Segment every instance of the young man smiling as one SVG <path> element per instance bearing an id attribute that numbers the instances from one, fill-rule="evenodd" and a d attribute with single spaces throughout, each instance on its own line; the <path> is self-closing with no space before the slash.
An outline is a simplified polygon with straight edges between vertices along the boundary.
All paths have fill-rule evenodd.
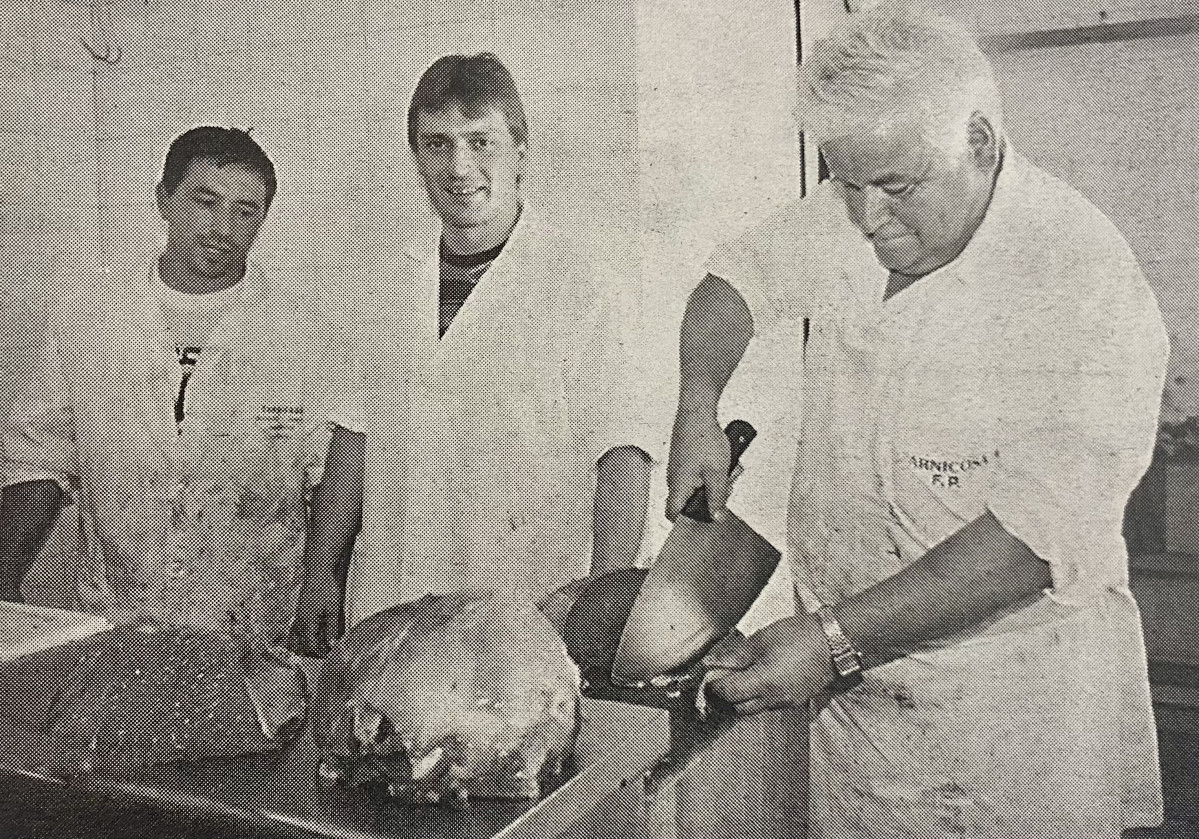
<path id="1" fill-rule="evenodd" d="M 537 601 L 577 577 L 632 565 L 642 558 L 652 444 L 640 442 L 627 412 L 644 401 L 630 390 L 627 331 L 636 314 L 624 300 L 620 284 L 597 271 L 570 236 L 561 233 L 525 198 L 529 138 L 525 112 L 511 75 L 494 54 L 485 54 L 440 57 L 419 80 L 407 112 L 407 140 L 431 205 L 441 223 L 436 234 L 405 244 L 391 299 L 380 306 L 391 318 L 378 337 L 384 353 L 369 362 L 376 367 L 412 371 L 393 385 L 414 416 L 417 439 L 407 459 L 369 456 L 400 428 L 394 415 L 380 416 L 367 441 L 366 520 L 384 522 L 378 527 L 364 526 L 362 544 L 348 575 L 347 620 L 351 625 L 384 608 L 432 592 L 482 587 Z M 300 634 L 312 650 L 324 647 L 317 628 L 327 617 L 330 599 L 315 582 L 301 599 Z M 395 392 L 368 393 L 366 403 L 377 410 L 395 399 Z M 312 580 L 329 579 L 329 568 L 309 568 Z"/>
<path id="2" fill-rule="evenodd" d="M 321 479 L 327 454 L 351 463 L 362 437 L 331 423 L 348 390 L 347 359 L 335 336 L 300 288 L 293 288 L 246 261 L 276 193 L 273 163 L 247 132 L 199 126 L 172 141 L 155 197 L 168 234 L 162 254 L 104 270 L 51 305 L 44 355 L 25 399 L 17 401 L 4 433 L 4 487 L 0 513 L 0 567 L 5 599 L 19 599 L 21 580 L 68 496 L 78 514 L 79 549 L 65 606 L 101 613 L 115 622 L 145 620 L 218 628 L 249 620 L 276 638 L 290 626 L 305 547 L 319 555 L 348 549 L 329 502 L 346 494 Z"/>

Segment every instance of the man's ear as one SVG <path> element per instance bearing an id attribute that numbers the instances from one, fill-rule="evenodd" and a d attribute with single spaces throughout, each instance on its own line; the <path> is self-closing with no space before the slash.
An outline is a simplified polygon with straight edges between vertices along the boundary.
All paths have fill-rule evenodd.
<path id="1" fill-rule="evenodd" d="M 523 181 L 526 173 L 527 155 L 527 144 L 522 143 L 517 145 L 516 149 L 518 157 L 517 170 L 517 184 L 520 185 Z"/>
<path id="2" fill-rule="evenodd" d="M 999 158 L 999 139 L 994 127 L 989 118 L 977 111 L 971 115 L 968 126 L 968 144 L 971 158 L 980 170 L 987 172 L 993 171 L 998 164 Z"/>
<path id="3" fill-rule="evenodd" d="M 165 220 L 166 216 L 166 203 L 170 196 L 167 192 L 164 183 L 160 182 L 156 185 L 155 192 L 157 206 L 160 214 Z"/>

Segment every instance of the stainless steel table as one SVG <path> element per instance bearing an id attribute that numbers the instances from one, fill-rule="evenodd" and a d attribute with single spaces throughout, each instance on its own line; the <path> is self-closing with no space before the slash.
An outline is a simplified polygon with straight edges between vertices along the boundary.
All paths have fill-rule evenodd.
<path id="1" fill-rule="evenodd" d="M 375 802 L 352 791 L 320 789 L 316 782 L 317 751 L 309 732 L 279 753 L 166 765 L 124 774 L 61 779 L 38 771 L 47 743 L 37 724 L 55 689 L 51 678 L 57 654 L 69 660 L 70 650 L 43 652 L 26 667 L 0 681 L 0 837 L 89 837 L 115 839 L 190 837 L 334 837 L 338 839 L 491 839 L 530 839 L 534 837 L 641 836 L 651 832 L 644 815 L 644 778 L 668 752 L 672 743 L 667 711 L 603 700 L 585 699 L 576 759 L 578 773 L 538 802 L 477 801 L 464 808 L 413 807 Z M 305 668 L 312 676 L 320 663 L 309 663 Z"/>

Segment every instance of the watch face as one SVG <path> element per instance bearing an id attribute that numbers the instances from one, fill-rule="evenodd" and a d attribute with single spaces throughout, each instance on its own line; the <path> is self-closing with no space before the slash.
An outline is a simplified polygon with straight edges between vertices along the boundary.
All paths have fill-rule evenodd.
<path id="1" fill-rule="evenodd" d="M 862 676 L 862 670 L 859 657 L 852 650 L 833 655 L 832 660 L 833 666 L 838 675 L 838 682 L 843 684 L 856 679 L 853 684 L 861 683 Z"/>
<path id="2" fill-rule="evenodd" d="M 843 690 L 849 690 L 858 686 L 862 683 L 863 679 L 862 673 L 859 668 L 851 673 L 840 675 L 837 681 L 837 686 Z"/>

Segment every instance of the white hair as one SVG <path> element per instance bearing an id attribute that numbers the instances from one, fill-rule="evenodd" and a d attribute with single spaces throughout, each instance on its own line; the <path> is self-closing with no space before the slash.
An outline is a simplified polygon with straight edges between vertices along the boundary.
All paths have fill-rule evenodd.
<path id="1" fill-rule="evenodd" d="M 968 31 L 954 19 L 893 0 L 885 0 L 872 8 L 851 15 L 840 29 L 814 45 L 812 57 L 801 67 L 798 112 L 802 127 L 820 143 L 849 135 L 866 123 L 876 124 L 884 116 L 910 116 L 921 121 L 932 141 L 954 155 L 964 150 L 969 117 L 977 111 L 988 118 L 998 138 L 1002 136 L 1002 106 L 991 66 Z"/>

